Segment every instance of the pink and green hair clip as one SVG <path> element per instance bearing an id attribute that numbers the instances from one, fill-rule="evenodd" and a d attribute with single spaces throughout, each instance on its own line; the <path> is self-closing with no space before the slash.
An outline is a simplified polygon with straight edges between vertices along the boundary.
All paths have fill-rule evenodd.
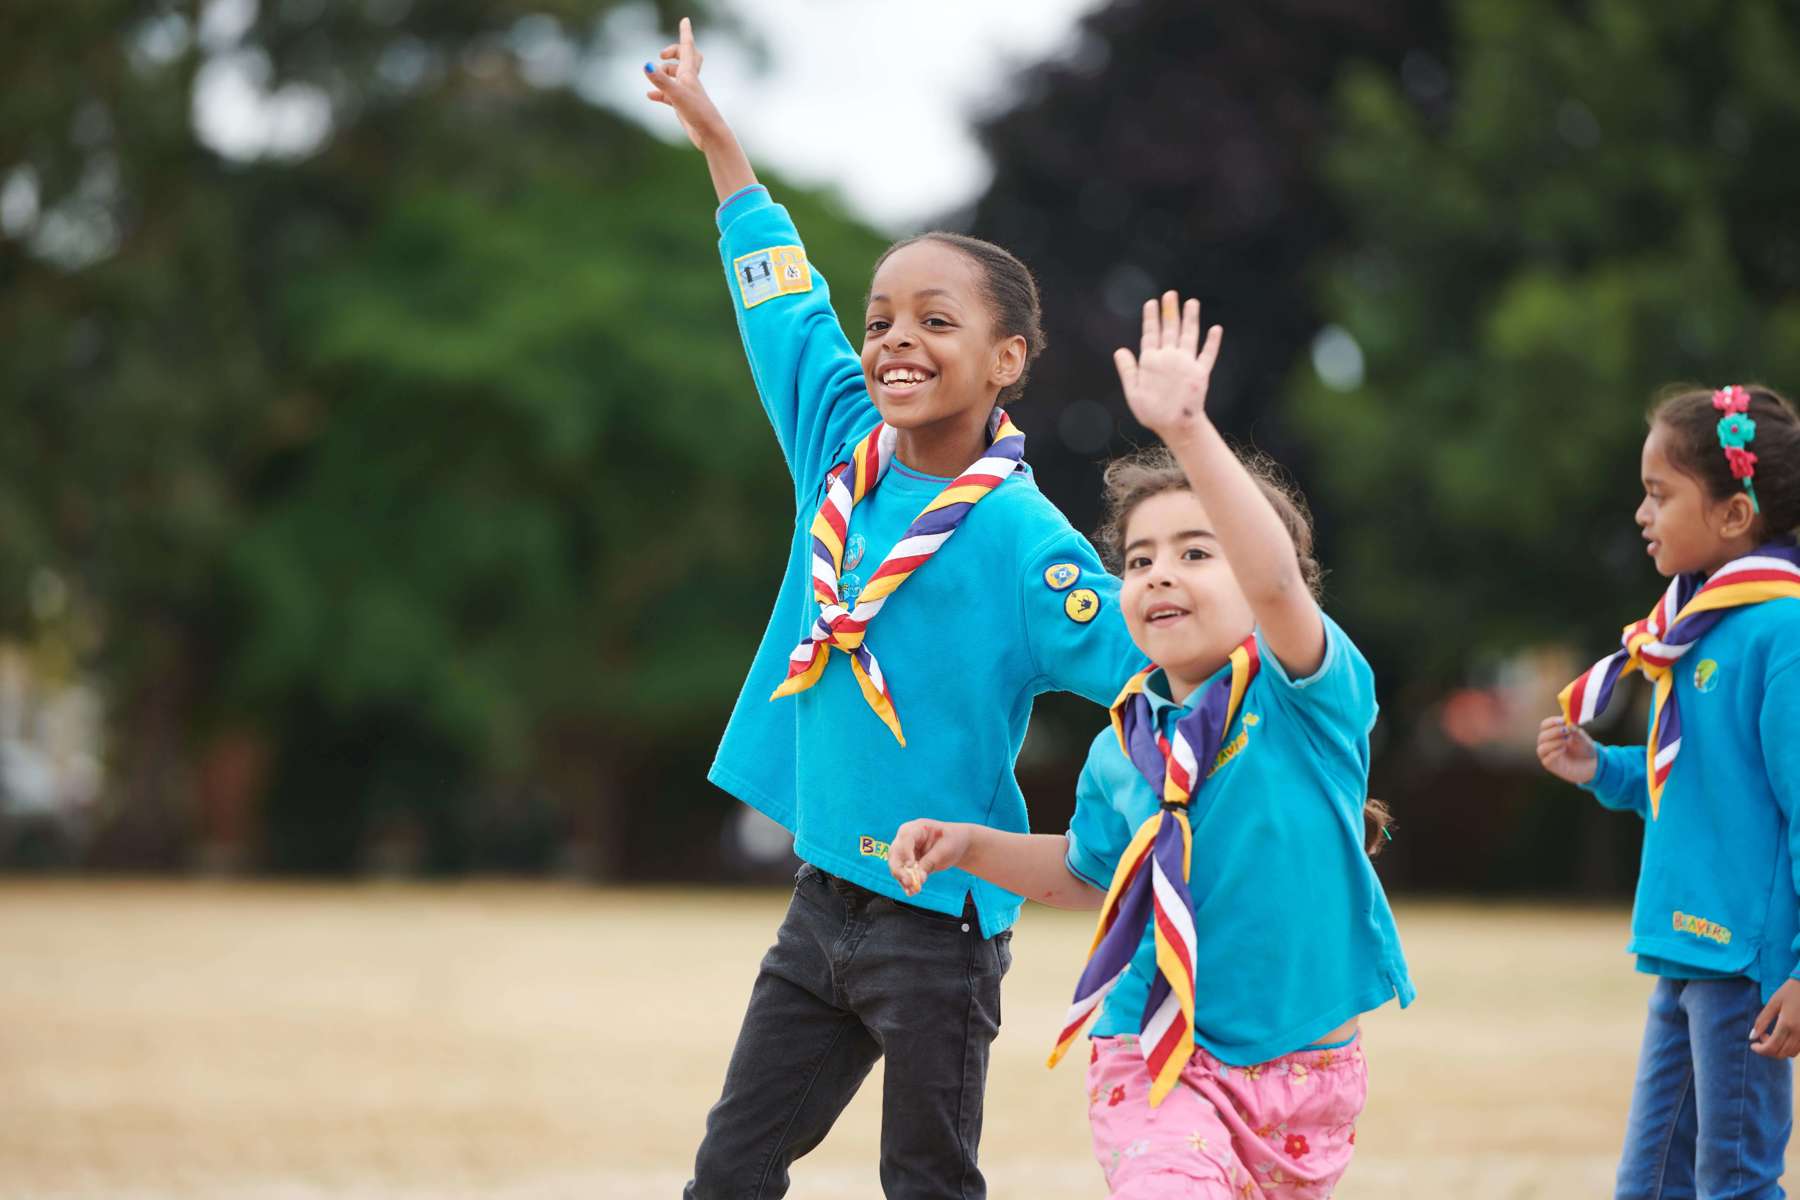
<path id="1" fill-rule="evenodd" d="M 1748 447 L 1755 437 L 1756 423 L 1748 414 L 1750 394 L 1743 386 L 1734 385 L 1716 390 L 1712 397 L 1713 406 L 1722 414 L 1717 427 L 1718 438 L 1733 476 L 1741 481 L 1755 511 L 1760 513 L 1760 506 L 1754 490 L 1753 479 L 1757 457 Z"/>

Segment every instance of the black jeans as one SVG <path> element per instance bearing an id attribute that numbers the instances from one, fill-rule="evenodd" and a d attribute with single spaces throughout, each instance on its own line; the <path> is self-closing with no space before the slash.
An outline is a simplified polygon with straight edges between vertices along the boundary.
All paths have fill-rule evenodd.
<path id="1" fill-rule="evenodd" d="M 899 903 L 806 865 L 801 867 L 787 915 L 763 960 L 727 1071 L 721 1098 L 710 1112 L 686 1200 L 773 1200 L 789 1190 L 789 1165 L 820 1143 L 879 1057 L 886 1055 L 880 1165 L 882 1187 L 889 1200 L 986 1197 L 977 1159 L 990 1046 L 1000 1024 L 1000 982 L 1011 963 L 1010 932 L 983 939 L 971 901 L 957 918 Z"/>

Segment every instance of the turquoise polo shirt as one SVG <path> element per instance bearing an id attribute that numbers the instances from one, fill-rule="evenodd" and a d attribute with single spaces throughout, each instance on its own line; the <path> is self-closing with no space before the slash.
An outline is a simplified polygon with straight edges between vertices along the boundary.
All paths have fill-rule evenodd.
<path id="1" fill-rule="evenodd" d="M 886 675 L 908 744 L 902 747 L 862 697 L 847 655 L 832 649 L 821 679 L 806 692 L 770 700 L 819 611 L 811 591 L 811 524 L 822 498 L 825 475 L 881 420 L 867 392 L 859 358 L 838 324 L 825 280 L 807 259 L 790 217 L 760 186 L 734 194 L 720 209 L 721 253 L 755 386 L 794 479 L 794 534 L 771 616 L 709 773 L 709 780 L 787 827 L 802 860 L 882 894 L 943 913 L 959 914 L 972 894 L 984 936 L 1007 929 L 1019 915 L 1020 897 L 957 869 L 933 874 L 920 894 L 906 898 L 885 866 L 888 844 L 900 824 L 917 817 L 974 822 L 1018 833 L 1030 830 L 1026 805 L 1013 771 L 1037 694 L 1065 689 L 1106 705 L 1143 660 L 1128 636 L 1118 605 L 1118 580 L 1104 570 L 1094 549 L 1039 490 L 1029 470 L 1016 471 L 975 506 L 940 550 L 897 589 L 869 626 L 866 640 Z M 950 480 L 923 475 L 896 461 L 850 518 L 843 585 L 859 590 L 922 509 Z M 1019 423 L 1031 437 L 1028 404 Z"/>
<path id="2" fill-rule="evenodd" d="M 1646 822 L 1629 948 L 1644 973 L 1677 978 L 1744 976 L 1759 982 L 1765 1003 L 1788 978 L 1800 977 L 1800 802 L 1800 599 L 1784 598 L 1731 610 L 1675 663 L 1673 693 L 1682 721 L 1682 745 L 1665 785 L 1656 817 L 1650 817 L 1645 746 L 1599 746 L 1596 776 L 1585 787 L 1607 807 L 1634 813 Z"/>
<path id="3" fill-rule="evenodd" d="M 1310 1045 L 1354 1017 L 1397 997 L 1404 1007 L 1415 998 L 1393 916 L 1363 845 L 1369 754 L 1368 737 L 1377 713 L 1372 673 L 1359 651 L 1337 625 L 1326 617 L 1326 657 L 1312 676 L 1294 680 L 1266 648 L 1210 776 L 1190 804 L 1193 844 L 1190 882 L 1197 932 L 1195 1042 L 1229 1065 L 1256 1065 Z M 1160 807 L 1156 793 L 1124 754 L 1110 726 L 1094 739 L 1080 782 L 1068 837 L 1067 866 L 1094 887 L 1106 888 L 1132 835 Z M 1138 1034 L 1155 967 L 1154 939 L 1148 930 L 1127 971 L 1106 999 L 1091 1035 Z M 1158 670 L 1147 688 L 1158 724 L 1166 731 L 1189 707 L 1169 700 L 1166 678 Z"/>

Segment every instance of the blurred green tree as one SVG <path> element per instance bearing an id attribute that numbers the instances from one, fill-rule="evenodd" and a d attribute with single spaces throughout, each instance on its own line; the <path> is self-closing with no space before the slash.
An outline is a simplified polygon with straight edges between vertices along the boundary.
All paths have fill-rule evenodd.
<path id="1" fill-rule="evenodd" d="M 1483 4 L 1458 0 L 1448 63 L 1410 76 L 1361 67 L 1342 84 L 1343 135 L 1334 143 L 1327 171 L 1351 232 L 1321 277 L 1324 312 L 1359 347 L 1363 370 L 1332 387 L 1305 369 L 1298 374 L 1296 419 L 1314 447 L 1320 484 L 1340 530 L 1336 585 L 1343 607 L 1414 687 L 1431 694 L 1458 680 L 1472 657 L 1564 638 L 1598 654 L 1660 590 L 1632 520 L 1643 413 L 1662 384 L 1762 379 L 1793 390 L 1800 368 L 1800 178 L 1788 165 L 1800 151 L 1800 114 L 1790 81 L 1800 54 L 1800 13 L 1780 0 Z"/>
<path id="2" fill-rule="evenodd" d="M 1491 680 L 1523 648 L 1563 642 L 1591 662 L 1661 591 L 1633 521 L 1644 411 L 1663 385 L 1761 380 L 1793 390 L 1800 372 L 1800 176 L 1789 167 L 1800 147 L 1792 74 L 1800 55 L 1800 11 L 1779 0 L 1676 0 L 1666 3 L 1455 0 L 1449 55 L 1392 72 L 1365 65 L 1345 76 L 1339 95 L 1342 128 L 1324 169 L 1350 228 L 1317 277 L 1324 316 L 1337 327 L 1322 370 L 1296 369 L 1294 420 L 1312 447 L 1320 500 L 1335 524 L 1333 601 L 1385 677 L 1390 744 L 1375 786 L 1403 803 L 1403 876 L 1430 887 L 1617 888 L 1629 881 L 1638 828 L 1577 799 L 1536 770 L 1527 737 L 1483 763 L 1451 752 L 1427 716 L 1450 687 Z M 1621 713 L 1614 740 L 1636 740 L 1630 717 Z M 1540 712 L 1555 711 L 1548 686 Z"/>
<path id="3" fill-rule="evenodd" d="M 343 870 L 384 837 L 441 868 L 485 860 L 475 842 L 532 821 L 591 870 L 619 871 L 627 818 L 653 808 L 628 796 L 628 781 L 679 763 L 670 798 L 706 796 L 701 769 L 761 626 L 791 525 L 781 465 L 735 343 L 700 159 L 578 99 L 570 88 L 621 14 L 673 23 L 652 6 L 602 3 L 283 3 L 47 5 L 0 14 L 0 67 L 14 83 L 0 99 L 0 335 L 9 349 L 0 409 L 0 635 L 33 636 L 47 618 L 26 601 L 34 574 L 64 579 L 89 657 L 115 696 L 118 859 L 177 862 L 210 780 L 253 789 L 259 771 L 211 769 L 213 758 L 264 764 L 269 797 L 267 861 L 278 867 Z M 225 157 L 199 135 L 196 95 L 229 68 L 285 109 L 295 141 Z M 878 239 L 817 198 L 783 189 L 822 264 L 855 272 L 879 250 Z"/>
<path id="4" fill-rule="evenodd" d="M 1225 324 L 1228 334 L 1210 405 L 1227 433 L 1254 440 L 1304 477 L 1308 470 L 1281 403 L 1293 366 L 1321 327 L 1310 272 L 1345 224 L 1317 169 L 1334 124 L 1334 88 L 1348 65 L 1365 60 L 1393 72 L 1407 56 L 1435 53 L 1442 38 L 1442 0 L 1281 0 L 1250 6 L 1198 5 L 1172 0 L 1139 0 L 1104 7 L 1086 18 L 1066 55 L 1022 71 L 1005 107 L 980 123 L 981 139 L 994 160 L 995 178 L 968 218 L 973 232 L 1013 249 L 1034 268 L 1043 290 L 1049 349 L 1018 416 L 1034 437 L 1030 453 L 1056 499 L 1082 528 L 1092 528 L 1098 516 L 1098 459 L 1150 439 L 1124 408 L 1111 355 L 1115 348 L 1136 341 L 1141 302 L 1168 287 L 1201 297 L 1207 319 Z"/>

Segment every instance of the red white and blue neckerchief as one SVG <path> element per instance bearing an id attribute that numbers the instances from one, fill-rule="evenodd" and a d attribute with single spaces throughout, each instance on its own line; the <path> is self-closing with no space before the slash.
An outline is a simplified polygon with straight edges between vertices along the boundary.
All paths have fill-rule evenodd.
<path id="1" fill-rule="evenodd" d="M 1161 735 L 1144 688 L 1155 666 L 1132 677 L 1111 708 L 1112 724 L 1122 749 L 1162 800 L 1156 813 L 1141 825 L 1120 859 L 1102 908 L 1088 960 L 1048 1065 L 1054 1067 L 1127 969 L 1141 945 L 1146 925 L 1154 929 L 1156 970 L 1140 1026 L 1140 1047 L 1152 1078 L 1150 1105 L 1158 1106 L 1177 1081 L 1194 1048 L 1194 964 L 1196 960 L 1195 916 L 1188 886 L 1192 846 L 1188 807 L 1214 763 L 1261 662 L 1254 634 L 1231 652 L 1228 672 L 1206 686 L 1189 712 L 1176 721 L 1170 736 Z"/>
<path id="2" fill-rule="evenodd" d="M 1621 649 L 1600 660 L 1560 692 L 1558 699 L 1564 720 L 1571 725 L 1584 725 L 1603 712 L 1619 679 L 1635 668 L 1654 685 L 1651 733 L 1647 745 L 1648 779 L 1651 819 L 1658 817 L 1662 792 L 1681 746 L 1682 726 L 1673 690 L 1673 664 L 1732 609 L 1784 597 L 1800 597 L 1800 549 L 1790 540 L 1768 543 L 1722 567 L 1709 578 L 1698 572 L 1675 577 L 1649 616 L 1624 628 Z"/>
<path id="3" fill-rule="evenodd" d="M 951 536 L 974 506 L 1023 465 L 1024 435 L 998 407 L 989 422 L 990 445 L 983 456 L 949 484 L 922 510 L 849 606 L 841 593 L 844 547 L 854 506 L 875 489 L 892 464 L 897 431 L 883 422 L 859 440 L 850 459 L 837 464 L 828 472 L 825 497 L 811 527 L 813 592 L 820 611 L 810 631 L 790 655 L 787 678 L 772 694 L 773 700 L 809 689 L 821 677 L 833 648 L 847 653 L 864 698 L 903 747 L 905 740 L 888 682 L 865 638 L 865 630 L 893 592 L 928 561 Z"/>

